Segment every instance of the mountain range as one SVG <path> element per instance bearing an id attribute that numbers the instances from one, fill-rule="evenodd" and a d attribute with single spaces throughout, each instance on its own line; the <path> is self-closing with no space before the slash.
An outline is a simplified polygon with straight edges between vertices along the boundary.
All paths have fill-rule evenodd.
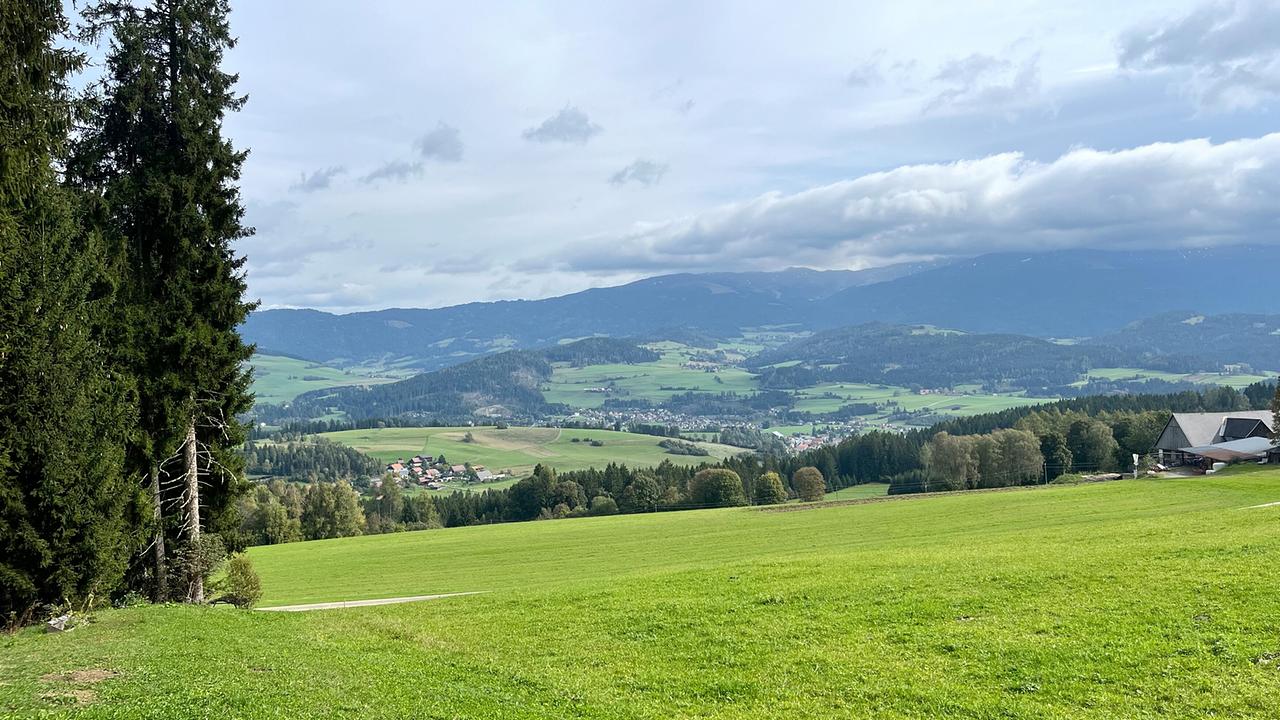
<path id="1" fill-rule="evenodd" d="M 1039 253 L 999 253 L 947 263 L 906 264 L 860 271 L 781 270 L 776 272 L 672 274 L 540 300 L 474 303 L 435 309 L 393 309 L 337 315 L 309 309 L 274 309 L 255 312 L 243 327 L 244 336 L 262 352 L 334 364 L 381 363 L 430 370 L 503 349 L 536 347 L 585 336 L 650 337 L 670 331 L 713 337 L 737 337 L 745 328 L 780 327 L 797 331 L 818 331 L 876 321 L 903 325 L 926 324 L 981 333 L 1014 333 L 1046 338 L 1082 338 L 1114 335 L 1140 320 L 1167 313 L 1258 314 L 1280 313 L 1280 295 L 1274 292 L 1270 275 L 1280 261 L 1280 246 L 1233 247 L 1188 250 L 1142 251 L 1064 250 Z"/>

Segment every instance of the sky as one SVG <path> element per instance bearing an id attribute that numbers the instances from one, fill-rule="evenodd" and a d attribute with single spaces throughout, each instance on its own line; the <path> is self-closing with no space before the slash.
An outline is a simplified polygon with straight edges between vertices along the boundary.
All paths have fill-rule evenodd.
<path id="1" fill-rule="evenodd" d="M 268 307 L 312 307 L 337 312 L 551 296 L 670 272 L 780 269 L 792 266 L 857 269 L 919 259 L 1074 247 L 1157 248 L 1277 241 L 1280 213 L 1280 2 L 913 2 L 438 2 L 367 0 L 358 6 L 329 0 L 233 0 L 231 23 L 240 43 L 226 58 L 250 101 L 224 128 L 237 144 L 251 151 L 241 183 L 249 221 L 258 233 L 242 242 L 251 294 Z"/>

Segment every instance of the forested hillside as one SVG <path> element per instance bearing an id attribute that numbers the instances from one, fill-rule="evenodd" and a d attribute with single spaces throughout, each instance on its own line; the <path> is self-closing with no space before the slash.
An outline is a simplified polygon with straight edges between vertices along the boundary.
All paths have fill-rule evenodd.
<path id="1" fill-rule="evenodd" d="M 758 355 L 749 359 L 749 367 L 760 372 L 762 387 L 795 388 L 835 381 L 879 383 L 903 386 L 944 387 L 967 384 L 1029 388 L 1043 388 L 1072 383 L 1091 368 L 1124 365 L 1121 353 L 1109 347 L 1062 345 L 1031 337 L 1002 334 L 964 334 L 923 328 L 872 323 L 819 333 Z M 781 363 L 799 363 L 778 367 L 769 367 Z"/>
<path id="2" fill-rule="evenodd" d="M 1247 364 L 1257 371 L 1274 371 L 1280 369 L 1280 315 L 1248 314 L 1203 315 L 1196 312 L 1181 311 L 1163 314 L 1135 322 L 1114 333 L 1107 334 L 1090 341 L 1094 344 L 1118 348 L 1135 357 L 1135 367 L 1166 368 L 1175 372 L 1193 372 L 1218 368 L 1227 364 Z"/>
<path id="3" fill-rule="evenodd" d="M 344 387 L 303 393 L 287 406 L 262 406 L 257 409 L 259 418 L 271 421 L 287 419 L 304 420 L 341 412 L 353 420 L 411 415 L 439 421 L 457 420 L 464 424 L 477 414 L 498 417 L 519 417 L 543 414 L 553 409 L 545 400 L 540 387 L 551 377 L 553 362 L 578 364 L 650 362 L 657 359 L 657 353 L 626 341 L 608 338 L 589 338 L 537 350 L 513 350 L 480 357 L 465 363 L 418 375 L 398 382 L 377 386 Z"/>

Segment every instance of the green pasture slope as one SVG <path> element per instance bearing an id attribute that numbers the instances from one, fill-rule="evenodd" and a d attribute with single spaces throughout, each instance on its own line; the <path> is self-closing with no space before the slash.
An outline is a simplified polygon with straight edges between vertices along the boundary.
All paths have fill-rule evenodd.
<path id="1" fill-rule="evenodd" d="M 314 390 L 343 386 L 388 383 L 404 377 L 405 373 L 388 372 L 373 373 L 358 369 L 347 371 L 313 362 L 280 356 L 255 354 L 250 361 L 253 371 L 253 382 L 251 387 L 257 402 L 277 404 L 290 401 L 302 393 Z"/>
<path id="2" fill-rule="evenodd" d="M 1205 385 L 1229 386 L 1240 389 L 1257 382 L 1270 382 L 1276 379 L 1275 373 L 1263 374 L 1196 373 L 1192 374 L 1173 373 L 1135 368 L 1099 368 L 1089 372 L 1086 377 L 1109 380 L 1158 379 L 1173 382 L 1185 381 Z"/>
<path id="3" fill-rule="evenodd" d="M 994 412 L 1012 408 L 1052 402 L 1054 398 L 1033 398 L 1018 394 L 994 394 L 974 392 L 961 392 L 967 388 L 958 388 L 956 394 L 931 394 L 921 395 L 902 387 L 847 382 L 823 384 L 797 391 L 796 410 L 817 413 L 832 412 L 849 403 L 896 403 L 901 410 L 913 411 L 927 410 L 941 415 L 964 416 Z M 887 416 L 886 412 L 864 417 L 868 421 L 883 421 Z"/>
<path id="4" fill-rule="evenodd" d="M 707 456 L 671 455 L 657 444 L 663 439 L 653 436 L 604 430 L 512 427 L 501 431 L 492 427 L 429 427 L 425 428 L 385 428 L 324 433 L 318 436 L 331 441 L 347 445 L 386 461 L 410 457 L 416 454 L 444 455 L 450 463 L 482 464 L 492 471 L 512 470 L 516 474 L 527 473 L 539 462 L 563 471 L 603 467 L 611 462 L 635 466 L 654 466 L 665 460 L 693 466 L 747 451 L 740 448 L 710 443 L 700 443 L 711 454 Z M 602 447 L 591 446 L 590 439 L 604 442 Z M 463 440 L 469 431 L 475 442 L 468 443 Z"/>
<path id="5" fill-rule="evenodd" d="M 487 594 L 428 602 L 288 614 L 172 606 L 101 612 L 93 624 L 59 636 L 33 629 L 0 640 L 0 715 L 144 718 L 226 717 L 495 718 L 1274 718 L 1280 715 L 1280 506 L 1255 507 L 1280 501 L 1280 473 L 1270 470 L 1190 479 L 1146 480 L 890 500 L 865 504 L 826 503 L 791 512 L 733 509 L 485 526 L 254 548 L 269 605 L 485 589 Z"/>
<path id="6" fill-rule="evenodd" d="M 576 408 L 598 408 L 607 398 L 638 399 L 659 402 L 686 391 L 750 394 L 759 389 L 755 375 L 737 367 L 723 366 L 715 372 L 685 367 L 700 350 L 672 342 L 662 342 L 645 345 L 661 354 L 660 360 L 651 363 L 590 365 L 576 368 L 564 363 L 555 365 L 551 380 L 542 389 L 547 402 L 563 403 Z M 588 390 L 613 385 L 618 390 L 608 395 Z"/>

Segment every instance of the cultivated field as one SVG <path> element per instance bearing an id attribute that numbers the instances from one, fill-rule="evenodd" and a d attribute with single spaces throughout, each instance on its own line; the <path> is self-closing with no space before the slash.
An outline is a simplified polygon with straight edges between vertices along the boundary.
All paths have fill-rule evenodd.
<path id="1" fill-rule="evenodd" d="M 488 594 L 419 603 L 292 614 L 177 607 L 140 608 L 100 613 L 92 625 L 58 636 L 31 630 L 0 641 L 0 714 L 101 717 L 768 718 L 1053 718 L 1276 717 L 1280 712 L 1280 620 L 1274 608 L 1280 579 L 1280 506 L 1255 507 L 1280 500 L 1280 473 L 1268 471 L 1190 479 L 1134 481 L 918 498 L 780 512 L 739 509 L 499 525 L 263 547 L 252 551 L 271 604 L 485 590 Z"/>
<path id="2" fill-rule="evenodd" d="M 603 467 L 611 462 L 635 466 L 654 466 L 665 460 L 680 464 L 695 465 L 741 453 L 744 449 L 709 443 L 699 443 L 709 451 L 709 456 L 671 455 L 659 446 L 660 437 L 603 430 L 513 427 L 503 430 L 487 427 L 440 427 L 436 428 L 388 428 L 324 433 L 319 437 L 350 446 L 386 461 L 410 457 L 416 454 L 444 455 L 451 464 L 482 464 L 494 472 L 510 470 L 517 474 L 526 473 L 540 462 L 561 471 Z M 473 435 L 474 443 L 463 442 L 468 431 Z M 605 444 L 598 447 L 591 445 L 591 439 Z"/>
<path id="3" fill-rule="evenodd" d="M 1199 384 L 1228 386 L 1240 389 L 1257 382 L 1273 381 L 1277 378 L 1274 373 L 1269 375 L 1209 373 L 1181 374 L 1135 368 L 1100 368 L 1089 372 L 1087 377 L 1111 380 L 1146 379 L 1157 379 L 1173 382 L 1185 381 Z"/>
<path id="4" fill-rule="evenodd" d="M 563 403 L 579 408 L 597 408 L 608 398 L 639 399 L 659 402 L 686 391 L 754 393 L 758 385 L 755 376 L 741 368 L 724 366 L 715 372 L 685 367 L 700 350 L 675 343 L 666 342 L 646 345 L 662 354 L 658 361 L 650 363 L 593 365 L 577 368 L 564 364 L 558 364 L 549 383 L 543 386 L 543 394 L 548 402 Z M 609 394 L 589 390 L 612 385 L 616 390 Z"/>
<path id="5" fill-rule="evenodd" d="M 253 368 L 254 377 L 252 386 L 257 402 L 277 404 L 293 400 L 297 395 L 313 390 L 352 385 L 389 383 L 407 376 L 405 372 L 383 371 L 375 373 L 358 370 L 343 370 L 307 361 L 278 356 L 255 354 L 250 362 Z"/>
<path id="6" fill-rule="evenodd" d="M 955 394 L 917 394 L 906 388 L 858 383 L 828 383 L 797 391 L 796 410 L 818 413 L 835 411 L 848 403 L 897 403 L 901 410 L 910 411 L 926 410 L 942 415 L 963 416 L 993 412 L 1011 408 L 1051 402 L 1051 398 L 1031 398 L 1015 394 L 986 394 L 977 392 L 975 388 L 957 388 Z M 863 418 L 870 422 L 883 421 L 887 414 L 882 412 Z"/>

